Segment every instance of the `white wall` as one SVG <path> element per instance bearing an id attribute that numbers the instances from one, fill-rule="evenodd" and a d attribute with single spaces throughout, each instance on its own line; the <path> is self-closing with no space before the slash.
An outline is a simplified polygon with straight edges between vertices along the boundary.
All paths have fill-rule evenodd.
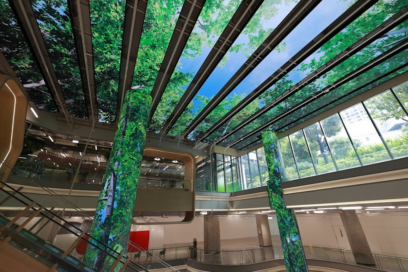
<path id="1" fill-rule="evenodd" d="M 388 255 L 395 255 L 408 257 L 408 212 L 395 212 L 393 213 L 364 213 L 358 214 L 361 223 L 372 252 Z M 339 214 L 322 215 L 312 214 L 306 215 L 297 215 L 297 218 L 302 238 L 303 244 L 308 245 L 347 249 L 351 249 L 342 223 Z"/>
<path id="2" fill-rule="evenodd" d="M 220 232 L 221 240 L 222 240 L 251 237 L 257 237 L 257 232 L 255 216 L 235 215 L 229 215 L 231 216 L 220 217 Z"/>

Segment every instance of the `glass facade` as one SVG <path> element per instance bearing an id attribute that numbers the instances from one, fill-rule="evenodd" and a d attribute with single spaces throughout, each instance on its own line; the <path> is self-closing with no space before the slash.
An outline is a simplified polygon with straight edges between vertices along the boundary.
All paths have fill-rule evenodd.
<path id="1" fill-rule="evenodd" d="M 322 120 L 289 135 L 279 140 L 281 157 L 283 162 L 283 173 L 285 181 L 342 170 L 408 156 L 408 122 L 407 99 L 408 82 L 395 87 Z"/>
<path id="2" fill-rule="evenodd" d="M 283 181 L 288 181 L 381 162 L 408 156 L 408 82 L 406 82 L 359 103 L 284 137 L 279 140 L 279 156 L 281 157 Z M 216 162 L 216 174 L 213 180 L 214 187 L 210 186 L 210 182 L 204 182 L 203 178 L 210 181 L 211 170 L 209 157 L 198 164 L 197 171 L 197 191 L 210 191 L 212 187 L 219 192 L 232 192 L 266 186 L 269 178 L 264 148 L 262 147 L 239 157 L 235 157 L 219 154 L 213 155 Z M 253 144 L 258 144 L 257 139 Z"/>

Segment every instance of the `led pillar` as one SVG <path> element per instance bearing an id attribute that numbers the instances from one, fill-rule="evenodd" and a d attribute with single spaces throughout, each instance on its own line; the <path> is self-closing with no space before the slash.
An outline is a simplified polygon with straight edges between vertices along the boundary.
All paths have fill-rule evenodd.
<path id="1" fill-rule="evenodd" d="M 284 203 L 281 185 L 282 180 L 281 175 L 282 172 L 278 147 L 278 139 L 276 133 L 268 131 L 262 135 L 269 175 L 269 179 L 267 183 L 269 197 L 271 208 L 275 210 L 281 239 L 286 268 L 288 272 L 294 271 L 299 272 L 308 271 L 299 230 L 293 209 L 287 209 Z"/>
<path id="2" fill-rule="evenodd" d="M 127 248 L 127 240 L 129 237 L 131 227 L 132 215 L 136 199 L 136 195 L 145 141 L 151 102 L 151 96 L 140 92 L 140 90 L 129 90 L 125 97 L 112 149 L 103 182 L 103 188 L 100 194 L 93 223 L 90 234 L 95 239 L 90 239 L 91 242 L 96 243 L 102 248 L 109 252 L 112 252 L 102 244 L 95 242 L 96 239 L 111 248 L 125 255 Z M 102 251 L 88 243 L 85 259 L 85 263 L 97 271 L 107 271 L 114 260 L 110 258 Z"/>

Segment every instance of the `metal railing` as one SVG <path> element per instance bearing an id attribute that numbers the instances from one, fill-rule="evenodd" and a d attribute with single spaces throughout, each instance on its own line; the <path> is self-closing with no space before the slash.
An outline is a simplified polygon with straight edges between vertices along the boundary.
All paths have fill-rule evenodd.
<path id="1" fill-rule="evenodd" d="M 408 258 L 387 255 L 375 253 L 367 253 L 353 252 L 349 250 L 323 247 L 309 246 L 304 246 L 305 255 L 307 259 L 323 260 L 354 265 L 363 265 L 355 261 L 362 257 L 372 256 L 373 264 L 364 264 L 366 265 L 383 270 L 393 272 L 408 272 Z M 259 248 L 235 250 L 222 250 L 219 252 L 214 252 L 209 254 L 205 254 L 203 249 L 197 249 L 197 256 L 196 260 L 204 263 L 224 265 L 236 265 L 251 264 L 278 259 L 283 259 L 283 253 L 281 247 L 262 247 L 264 248 Z"/>

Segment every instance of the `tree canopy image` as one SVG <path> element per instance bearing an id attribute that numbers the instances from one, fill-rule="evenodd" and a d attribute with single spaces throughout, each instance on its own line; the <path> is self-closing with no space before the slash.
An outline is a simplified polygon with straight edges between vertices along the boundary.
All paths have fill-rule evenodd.
<path id="1" fill-rule="evenodd" d="M 28 45 L 27 41 L 19 25 L 16 17 L 8 1 L 0 1 L 0 49 L 25 88 L 31 99 L 39 110 L 54 112 L 58 112 L 55 102 L 47 84 L 44 79 L 40 69 L 34 56 Z"/>
<path id="2" fill-rule="evenodd" d="M 44 40 L 49 55 L 52 60 L 53 67 L 55 72 L 63 94 L 65 102 L 71 116 L 81 118 L 88 118 L 88 114 L 85 99 L 82 79 L 81 78 L 80 69 L 78 61 L 77 50 L 74 41 L 73 33 L 67 0 L 51 0 L 45 1 L 35 0 L 31 0 L 32 7 Z"/>
<path id="3" fill-rule="evenodd" d="M 291 88 L 302 79 L 332 59 L 379 25 L 406 6 L 408 5 L 408 0 L 401 0 L 387 1 L 383 0 L 374 5 L 326 43 L 307 59 L 300 64 L 292 71 L 278 81 L 266 91 L 232 118 L 226 121 L 222 126 L 207 137 L 204 141 L 211 142 L 220 137 L 237 126 L 251 115 L 273 101 L 280 95 Z M 261 117 L 250 124 L 244 131 L 250 131 L 258 127 L 267 120 L 273 119 L 274 117 L 313 94 L 364 64 L 379 54 L 388 50 L 397 44 L 407 33 L 404 31 L 400 32 L 392 32 L 371 44 L 301 90 L 287 100 L 274 107 Z M 190 136 L 191 139 L 199 139 L 208 129 L 225 115 L 222 111 L 221 103 L 213 112 L 204 119 Z M 394 30 L 402 30 L 407 28 L 407 23 L 403 23 Z M 244 133 L 238 133 L 236 137 L 231 138 L 231 142 L 240 137 Z"/>

